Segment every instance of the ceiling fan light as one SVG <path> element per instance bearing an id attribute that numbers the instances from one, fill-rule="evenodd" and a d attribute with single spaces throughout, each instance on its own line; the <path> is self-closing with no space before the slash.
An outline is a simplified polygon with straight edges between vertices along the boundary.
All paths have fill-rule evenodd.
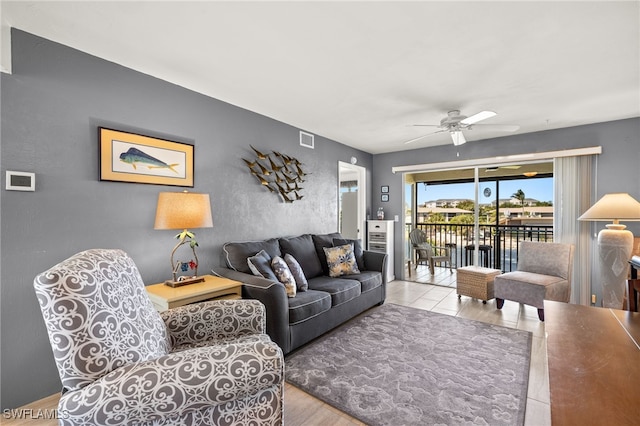
<path id="1" fill-rule="evenodd" d="M 454 145 L 457 146 L 461 145 L 465 143 L 466 143 L 466 139 L 461 131 L 451 131 L 450 134 Z"/>
<path id="2" fill-rule="evenodd" d="M 461 124 L 467 125 L 471 125 L 483 120 L 490 118 L 498 114 L 492 111 L 482 111 L 478 113 L 466 118 L 461 121 Z"/>

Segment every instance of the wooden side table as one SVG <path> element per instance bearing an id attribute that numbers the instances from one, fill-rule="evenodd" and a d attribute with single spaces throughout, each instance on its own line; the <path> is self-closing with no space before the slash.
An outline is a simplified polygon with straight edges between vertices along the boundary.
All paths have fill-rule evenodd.
<path id="1" fill-rule="evenodd" d="M 162 283 L 154 284 L 146 286 L 149 297 L 158 311 L 162 311 L 189 304 L 214 299 L 240 299 L 241 295 L 242 283 L 230 279 L 208 275 L 204 275 L 204 282 L 173 288 Z"/>

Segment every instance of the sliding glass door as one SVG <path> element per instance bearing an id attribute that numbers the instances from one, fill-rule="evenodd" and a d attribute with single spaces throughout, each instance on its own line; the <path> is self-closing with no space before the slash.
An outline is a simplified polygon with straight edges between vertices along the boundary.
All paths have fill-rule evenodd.
<path id="1" fill-rule="evenodd" d="M 519 240 L 540 240 L 549 241 L 553 239 L 553 162 L 532 164 L 522 164 L 413 173 L 405 175 L 406 184 L 412 188 L 411 222 L 407 224 L 407 233 L 414 228 L 423 229 L 431 245 L 451 247 L 458 266 L 477 265 L 509 271 L 515 269 Z"/>

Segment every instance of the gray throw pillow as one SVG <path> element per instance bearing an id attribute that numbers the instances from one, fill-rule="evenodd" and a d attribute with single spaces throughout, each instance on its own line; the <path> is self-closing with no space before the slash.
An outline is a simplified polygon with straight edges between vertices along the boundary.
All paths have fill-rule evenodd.
<path id="1" fill-rule="evenodd" d="M 282 257 L 277 256 L 272 259 L 271 264 L 273 271 L 279 280 L 284 286 L 288 297 L 292 298 L 296 296 L 296 292 L 297 288 L 296 282 L 287 264 Z"/>
<path id="2" fill-rule="evenodd" d="M 248 258 L 247 261 L 249 267 L 251 271 L 254 275 L 266 278 L 274 281 L 278 281 L 278 279 L 274 273 L 271 267 L 271 258 L 265 250 L 262 250 L 253 256 Z"/>
<path id="3" fill-rule="evenodd" d="M 300 265 L 298 262 L 291 254 L 287 253 L 284 258 L 284 259 L 296 282 L 297 290 L 303 292 L 308 290 L 308 282 Z"/>

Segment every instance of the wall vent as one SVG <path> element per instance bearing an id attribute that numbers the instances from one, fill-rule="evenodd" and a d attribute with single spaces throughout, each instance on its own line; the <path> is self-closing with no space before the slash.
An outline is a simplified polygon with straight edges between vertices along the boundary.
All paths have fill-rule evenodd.
<path id="1" fill-rule="evenodd" d="M 314 149 L 314 135 L 306 132 L 300 131 L 300 145 L 309 148 Z"/>

